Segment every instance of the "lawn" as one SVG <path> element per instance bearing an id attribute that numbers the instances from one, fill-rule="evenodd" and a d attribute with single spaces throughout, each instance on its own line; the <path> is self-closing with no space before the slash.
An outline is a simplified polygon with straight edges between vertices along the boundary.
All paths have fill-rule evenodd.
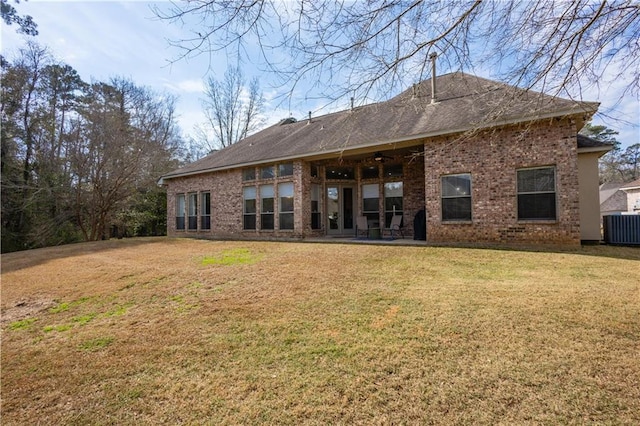
<path id="1" fill-rule="evenodd" d="M 265 242 L 221 242 L 164 238 L 104 241 L 2 255 L 2 368 L 1 372 L 2 424 L 307 424 L 640 424 L 640 249 L 619 247 L 591 247 L 559 252 L 480 249 Z"/>

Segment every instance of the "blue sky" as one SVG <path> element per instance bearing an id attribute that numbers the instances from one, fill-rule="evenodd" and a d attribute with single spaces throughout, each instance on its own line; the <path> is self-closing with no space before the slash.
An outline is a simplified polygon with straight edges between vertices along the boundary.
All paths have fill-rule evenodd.
<path id="1" fill-rule="evenodd" d="M 161 8 L 170 6 L 170 2 L 126 1 L 62 1 L 30 0 L 16 5 L 11 1 L 21 15 L 30 14 L 38 25 L 39 34 L 35 39 L 41 44 L 49 47 L 57 59 L 75 68 L 85 81 L 105 81 L 114 76 L 123 76 L 131 79 L 137 84 L 178 95 L 177 111 L 183 134 L 192 133 L 193 127 L 204 120 L 199 99 L 203 97 L 203 81 L 210 72 L 217 78 L 222 78 L 228 65 L 225 53 L 216 55 L 211 62 L 207 56 L 172 62 L 181 52 L 170 46 L 169 41 L 183 39 L 186 31 L 179 26 L 156 18 L 150 7 L 153 3 Z M 620 132 L 618 138 L 624 147 L 640 141 L 640 104 L 637 98 L 630 95 L 620 98 L 625 81 L 618 81 L 612 86 L 605 87 L 582 94 L 582 99 L 601 102 L 600 113 L 593 121 L 597 124 L 603 124 Z M 245 62 L 242 66 L 246 79 L 258 76 L 266 99 L 265 124 L 271 124 L 290 115 L 303 119 L 310 110 L 315 115 L 329 112 L 322 100 L 305 101 L 304 84 L 296 90 L 290 103 L 280 102 L 287 88 L 278 88 L 274 77 L 260 71 L 259 67 Z M 15 26 L 8 27 L 2 23 L 2 54 L 9 57 L 24 43 L 24 37 L 16 33 Z M 610 117 L 618 118 L 623 121 L 614 121 Z"/>

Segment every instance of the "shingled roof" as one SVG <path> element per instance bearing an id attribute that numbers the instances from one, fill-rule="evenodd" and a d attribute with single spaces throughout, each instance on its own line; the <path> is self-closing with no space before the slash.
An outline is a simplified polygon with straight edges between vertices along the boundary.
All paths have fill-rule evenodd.
<path id="1" fill-rule="evenodd" d="M 600 141 L 578 133 L 577 138 L 577 146 L 580 152 L 606 152 L 612 150 L 614 145 L 611 143 Z"/>
<path id="2" fill-rule="evenodd" d="M 583 116 L 587 120 L 597 109 L 598 103 L 573 101 L 522 89 L 460 72 L 437 76 L 436 103 L 431 103 L 431 80 L 426 80 L 386 101 L 299 121 L 284 120 L 225 148 L 166 175 L 165 179 L 270 162 L 344 154 L 354 150 L 369 148 L 373 150 L 393 147 L 396 143 L 502 125 L 554 117 Z"/>

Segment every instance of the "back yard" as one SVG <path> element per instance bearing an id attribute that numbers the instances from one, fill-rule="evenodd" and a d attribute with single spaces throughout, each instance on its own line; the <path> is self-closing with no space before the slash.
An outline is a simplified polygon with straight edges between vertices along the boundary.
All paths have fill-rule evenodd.
<path id="1" fill-rule="evenodd" d="M 104 241 L 2 255 L 2 424 L 196 424 L 389 424 L 640 423 L 640 249 L 590 246 L 575 251 L 543 252 L 450 248 L 256 242 L 219 242 L 164 238 Z"/>

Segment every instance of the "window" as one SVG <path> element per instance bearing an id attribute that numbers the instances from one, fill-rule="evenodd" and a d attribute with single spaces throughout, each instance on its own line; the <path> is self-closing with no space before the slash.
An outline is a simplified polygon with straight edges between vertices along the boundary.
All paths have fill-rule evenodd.
<path id="1" fill-rule="evenodd" d="M 185 194 L 176 194 L 176 230 L 185 230 Z"/>
<path id="2" fill-rule="evenodd" d="M 321 186 L 317 184 L 311 184 L 311 228 L 315 230 L 316 229 L 321 229 L 321 209 L 320 202 Z"/>
<path id="3" fill-rule="evenodd" d="M 402 177 L 403 175 L 403 168 L 402 164 L 385 164 L 384 167 L 384 176 L 387 177 Z"/>
<path id="4" fill-rule="evenodd" d="M 363 208 L 363 215 L 366 216 L 369 222 L 370 226 L 379 226 L 379 184 L 367 184 L 362 186 Z"/>
<path id="5" fill-rule="evenodd" d="M 377 165 L 373 165 L 369 166 L 363 166 L 361 170 L 362 179 L 377 179 L 379 176 L 379 169 Z"/>
<path id="6" fill-rule="evenodd" d="M 275 175 L 274 166 L 266 166 L 261 168 L 260 178 L 264 179 L 270 179 L 275 177 Z"/>
<path id="7" fill-rule="evenodd" d="M 543 167 L 539 168 L 517 170 L 517 190 L 518 220 L 556 220 L 555 167 Z"/>
<path id="8" fill-rule="evenodd" d="M 211 213 L 210 196 L 210 192 L 202 192 L 201 195 L 201 223 L 200 225 L 202 230 L 207 230 L 211 229 L 210 218 Z"/>
<path id="9" fill-rule="evenodd" d="M 261 210 L 261 229 L 266 230 L 270 230 L 274 229 L 274 189 L 273 185 L 261 185 L 260 188 Z"/>
<path id="10" fill-rule="evenodd" d="M 355 176 L 353 167 L 326 167 L 325 170 L 326 179 L 335 180 L 353 180 Z"/>
<path id="11" fill-rule="evenodd" d="M 282 177 L 286 176 L 290 176 L 293 175 L 293 163 L 286 163 L 284 164 L 280 164 L 278 167 L 278 176 Z"/>
<path id="12" fill-rule="evenodd" d="M 384 188 L 385 204 L 385 227 L 390 227 L 392 218 L 395 215 L 403 215 L 403 182 L 393 182 L 389 183 L 385 183 Z"/>
<path id="13" fill-rule="evenodd" d="M 294 184 L 289 182 L 290 183 L 281 183 L 278 185 L 279 207 L 279 229 L 294 229 Z"/>
<path id="14" fill-rule="evenodd" d="M 197 193 L 188 193 L 188 230 L 197 230 L 197 218 L 198 220 L 197 213 Z"/>
<path id="15" fill-rule="evenodd" d="M 244 169 L 242 173 L 243 173 L 242 178 L 243 181 L 251 181 L 255 180 L 256 177 L 255 168 L 252 168 L 248 169 Z"/>
<path id="16" fill-rule="evenodd" d="M 472 217 L 471 180 L 471 174 L 460 174 L 456 175 L 442 176 L 442 221 L 471 221 Z"/>
<path id="17" fill-rule="evenodd" d="M 256 187 L 245 187 L 243 190 L 244 205 L 243 208 L 243 229 L 248 230 L 256 230 Z"/>

